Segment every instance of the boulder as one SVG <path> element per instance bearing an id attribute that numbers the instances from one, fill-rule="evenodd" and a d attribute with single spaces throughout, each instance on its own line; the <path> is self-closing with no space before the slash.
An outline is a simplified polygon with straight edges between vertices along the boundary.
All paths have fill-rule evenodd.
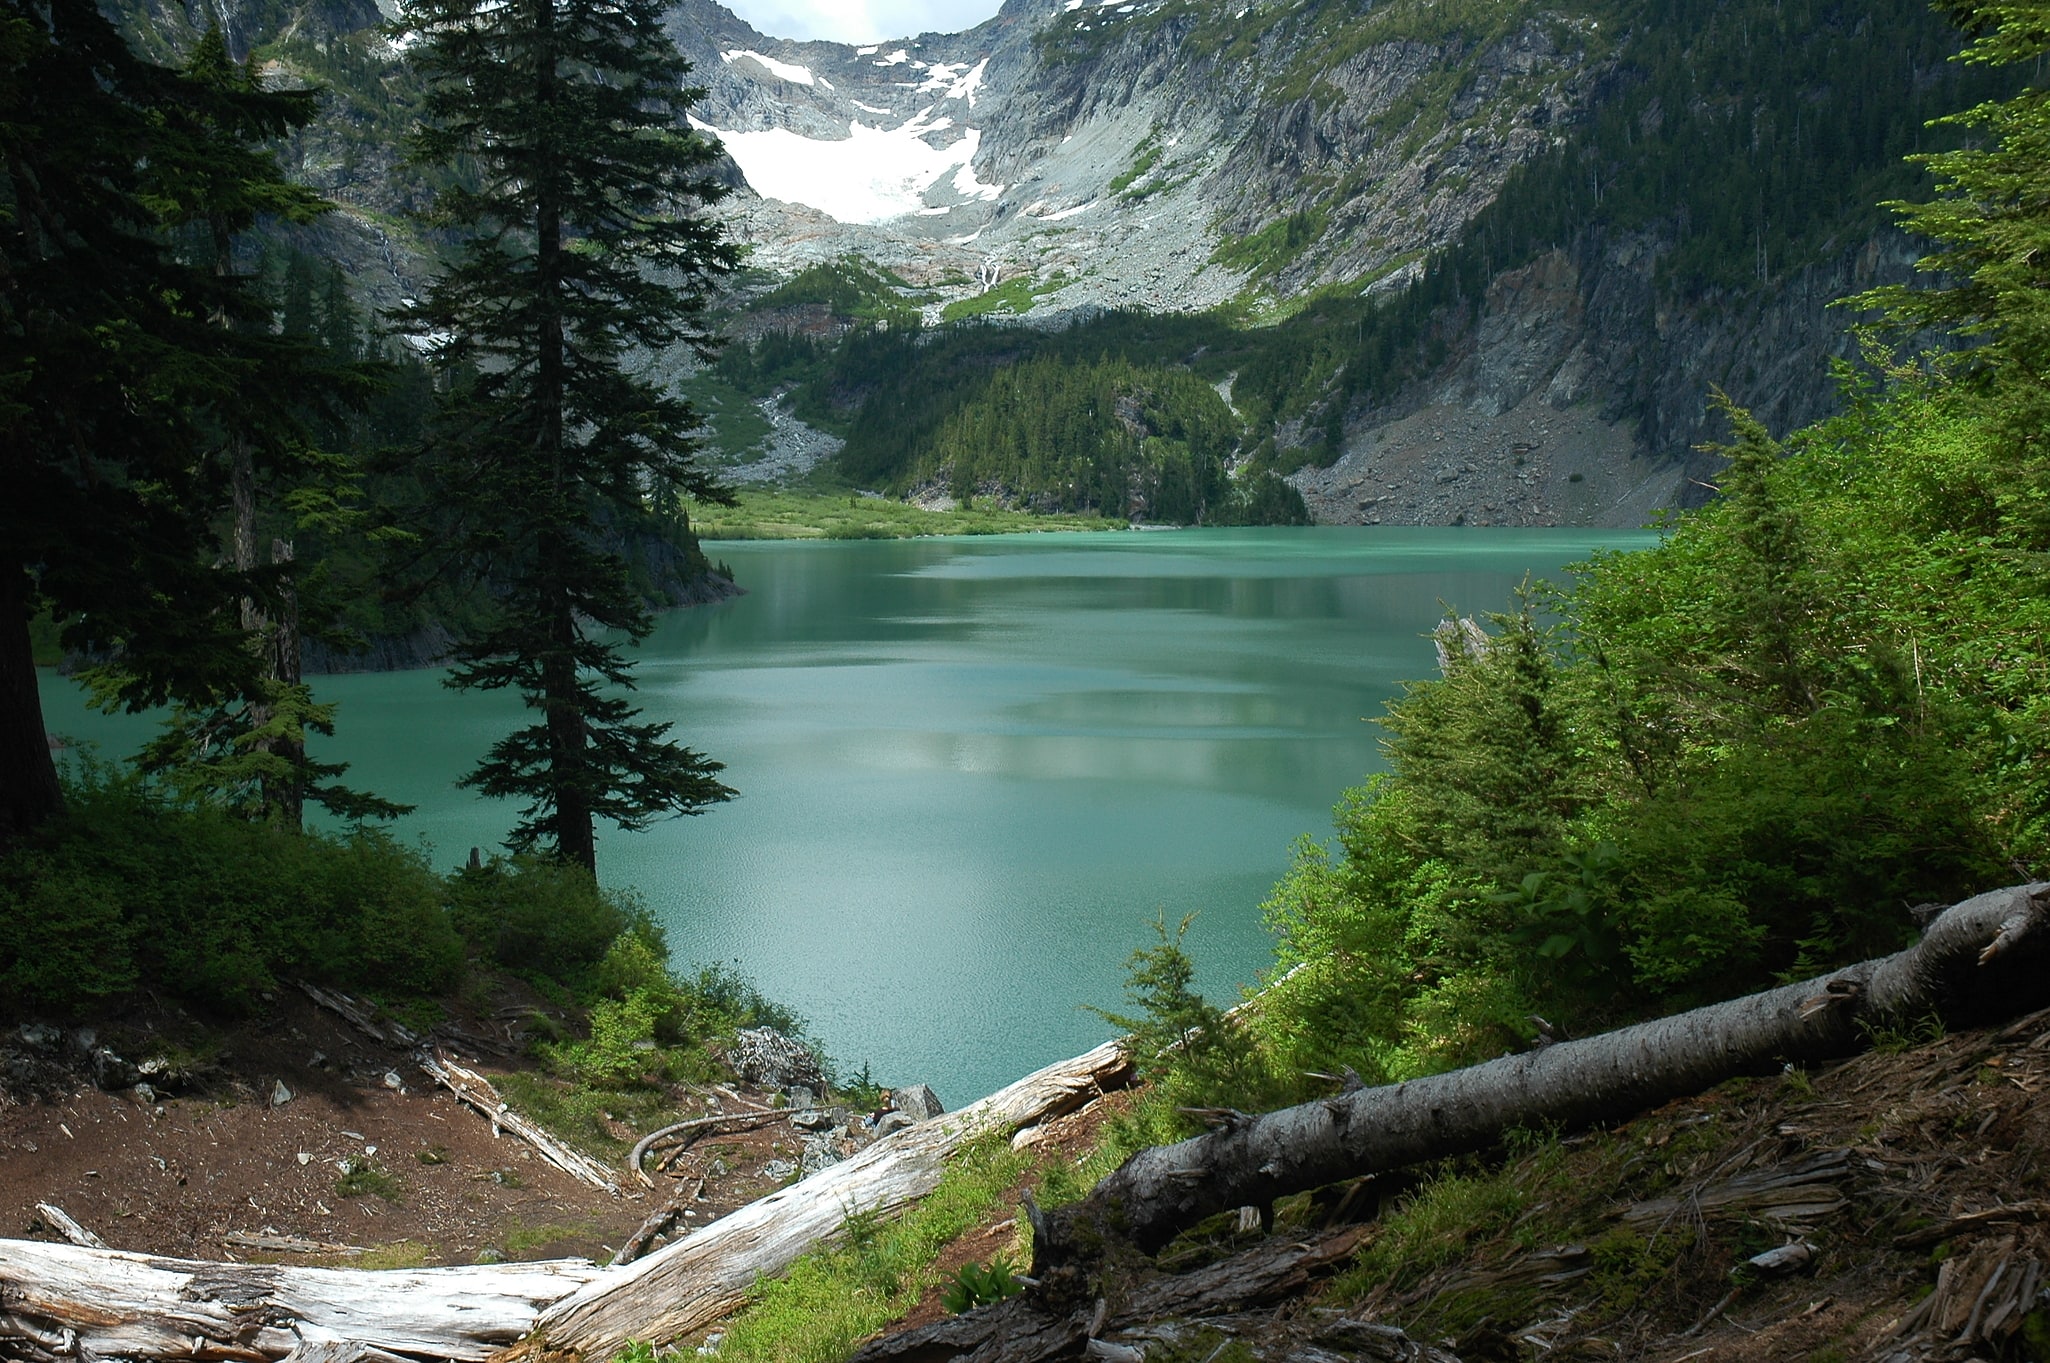
<path id="1" fill-rule="evenodd" d="M 819 1058 L 808 1047 L 770 1028 L 740 1030 L 728 1054 L 728 1061 L 743 1081 L 768 1088 L 783 1089 L 801 1085 L 816 1094 L 825 1092 L 826 1084 Z"/>
<path id="2" fill-rule="evenodd" d="M 916 1122 L 926 1121 L 943 1114 L 946 1110 L 929 1086 L 920 1083 L 893 1090 L 891 1094 L 892 1108 L 910 1117 Z"/>

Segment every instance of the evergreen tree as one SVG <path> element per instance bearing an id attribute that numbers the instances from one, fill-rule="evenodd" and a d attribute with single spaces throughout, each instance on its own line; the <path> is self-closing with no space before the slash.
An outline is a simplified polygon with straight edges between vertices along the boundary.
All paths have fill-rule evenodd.
<path id="1" fill-rule="evenodd" d="M 712 341 L 701 320 L 713 278 L 738 260 L 720 227 L 701 212 L 723 192 L 707 173 L 717 152 L 687 127 L 686 109 L 702 92 L 684 84 L 689 67 L 664 32 L 655 0 L 418 0 L 408 13 L 416 63 L 431 82 L 425 126 L 411 139 L 415 161 L 463 166 L 475 179 L 438 196 L 434 223 L 464 234 L 460 251 L 409 324 L 429 339 L 451 393 L 431 454 L 438 501 L 457 512 L 456 549 L 497 600 L 494 621 L 461 644 L 451 685 L 465 689 L 517 688 L 540 721 L 499 741 L 464 781 L 489 795 L 528 801 L 508 845 L 547 848 L 566 860 L 594 867 L 596 818 L 633 830 L 660 816 L 693 813 L 734 793 L 715 778 L 721 765 L 665 739 L 669 725 L 643 722 L 619 692 L 630 687 L 630 667 L 612 633 L 637 642 L 652 625 L 619 555 L 602 547 L 602 530 L 687 494 L 721 500 L 727 496 L 696 463 L 698 412 L 641 376 L 639 360 L 681 344 L 709 359 Z"/>
<path id="2" fill-rule="evenodd" d="M 168 242 L 150 168 L 190 163 L 209 143 L 193 123 L 176 73 L 137 59 L 91 0 L 6 0 L 0 7 L 0 440 L 0 701 L 0 840 L 17 835 L 59 812 L 62 799 L 45 737 L 29 640 L 30 618 L 47 608 L 63 623 L 66 646 L 122 662 L 118 699 L 136 708 L 176 698 L 203 704 L 252 685 L 256 667 L 238 620 L 236 578 L 211 568 L 219 548 L 207 515 L 219 502 L 219 469 L 203 457 L 202 413 L 228 409 L 258 373 L 234 336 L 208 318 L 240 307 L 236 285 L 177 259 Z"/>
<path id="3" fill-rule="evenodd" d="M 180 134 L 148 166 L 150 196 L 173 233 L 189 241 L 185 252 L 212 274 L 219 290 L 208 320 L 230 336 L 251 377 L 204 414 L 228 482 L 229 567 L 242 581 L 238 618 L 261 662 L 260 675 L 246 692 L 203 707 L 181 706 L 141 759 L 192 794 L 297 828 L 307 798 L 348 817 L 392 817 L 402 809 L 324 781 L 346 768 L 308 758 L 306 732 L 332 733 L 333 706 L 315 703 L 301 673 L 301 593 L 293 533 L 302 526 L 347 524 L 356 475 L 349 460 L 319 448 L 309 417 L 335 431 L 342 406 L 360 404 L 376 380 L 373 369 L 334 355 L 288 315 L 279 331 L 258 282 L 237 270 L 237 243 L 259 223 L 309 225 L 333 206 L 283 175 L 271 144 L 312 121 L 316 111 L 314 91 L 265 89 L 252 66 L 234 61 L 217 24 L 197 41 L 176 85 L 180 116 L 171 126 Z M 120 683 L 119 662 L 93 669 L 96 688 Z M 293 312 L 299 290 L 287 287 L 286 313 Z"/>

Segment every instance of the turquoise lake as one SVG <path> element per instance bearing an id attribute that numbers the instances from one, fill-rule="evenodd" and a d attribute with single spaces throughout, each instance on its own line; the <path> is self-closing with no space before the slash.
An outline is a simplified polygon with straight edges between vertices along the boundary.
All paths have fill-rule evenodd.
<path id="1" fill-rule="evenodd" d="M 879 1081 L 928 1081 L 951 1108 L 1110 1035 L 1083 1004 L 1120 1008 L 1125 957 L 1152 940 L 1152 920 L 1198 914 L 1187 938 L 1206 993 L 1226 1002 L 1272 958 L 1258 908 L 1300 834 L 1329 837 L 1331 805 L 1380 765 L 1374 719 L 1403 682 L 1435 673 L 1429 630 L 1449 607 L 1466 614 L 1505 608 L 1523 576 L 1553 577 L 1594 550 L 1651 544 L 1651 533 L 1374 527 L 708 545 L 748 591 L 735 601 L 665 615 L 638 655 L 639 699 L 649 717 L 674 721 L 674 737 L 724 762 L 737 801 L 633 835 L 600 830 L 600 870 L 607 883 L 636 888 L 667 928 L 679 963 L 728 962 L 806 1017 L 844 1076 L 868 1063 Z M 399 828 L 447 866 L 502 839 L 512 812 L 453 783 L 520 714 L 517 699 L 455 694 L 427 671 L 319 679 L 320 696 L 341 702 L 338 736 L 320 755 L 353 763 L 347 782 L 420 807 Z M 146 720 L 92 715 L 66 680 L 45 676 L 48 726 L 123 755 L 141 740 Z"/>

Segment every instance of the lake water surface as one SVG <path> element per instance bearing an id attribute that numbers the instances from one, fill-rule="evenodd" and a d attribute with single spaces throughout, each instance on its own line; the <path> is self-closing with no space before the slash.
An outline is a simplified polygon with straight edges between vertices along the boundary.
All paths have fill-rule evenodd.
<path id="1" fill-rule="evenodd" d="M 674 736 L 724 762 L 739 800 L 636 835 L 600 832 L 600 870 L 607 883 L 636 888 L 667 927 L 680 963 L 728 962 L 808 1018 L 845 1075 L 869 1061 L 878 1080 L 929 1082 L 951 1108 L 1106 1037 L 1111 1029 L 1078 1005 L 1120 1006 L 1124 958 L 1152 940 L 1152 919 L 1199 913 L 1188 937 L 1206 993 L 1225 1001 L 1271 959 L 1258 908 L 1299 834 L 1329 835 L 1331 805 L 1379 764 L 1373 718 L 1404 681 L 1435 672 L 1428 632 L 1448 606 L 1467 614 L 1504 608 L 1525 573 L 1548 577 L 1597 548 L 1647 545 L 1649 533 L 1374 527 L 1019 536 L 872 542 L 730 543 L 707 546 L 734 568 L 747 596 L 666 616 L 641 651 L 637 677 L 646 715 L 675 722 Z M 512 812 L 453 783 L 519 716 L 518 700 L 448 692 L 435 671 L 320 679 L 319 695 L 341 702 L 339 737 L 320 754 L 353 763 L 347 782 L 421 808 L 400 826 L 447 866 L 502 839 Z M 141 721 L 90 716 L 64 681 L 45 679 L 48 724 L 126 753 L 141 739 Z"/>

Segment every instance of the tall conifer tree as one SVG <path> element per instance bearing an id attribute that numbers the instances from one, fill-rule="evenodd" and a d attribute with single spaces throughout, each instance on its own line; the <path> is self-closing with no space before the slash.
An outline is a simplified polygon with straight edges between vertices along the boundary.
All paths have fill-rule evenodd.
<path id="1" fill-rule="evenodd" d="M 413 316 L 452 391 L 429 465 L 443 507 L 458 513 L 457 549 L 496 597 L 495 622 L 462 644 L 450 685 L 466 689 L 516 688 L 540 719 L 498 742 L 465 782 L 489 795 L 528 801 L 509 842 L 594 868 L 597 818 L 630 829 L 731 798 L 717 763 L 665 739 L 669 725 L 643 722 L 623 696 L 631 669 L 613 635 L 639 641 L 652 625 L 619 555 L 604 548 L 603 531 L 679 494 L 725 497 L 696 461 L 698 413 L 639 374 L 636 361 L 680 344 L 711 353 L 702 315 L 714 277 L 736 264 L 736 251 L 702 210 L 724 191 L 708 174 L 717 150 L 690 130 L 684 114 L 701 92 L 684 84 L 690 67 L 663 32 L 655 0 L 416 0 L 408 12 L 416 63 L 432 81 L 426 124 L 411 143 L 416 161 L 460 167 L 471 184 L 441 193 L 433 220 L 464 235 L 460 253 Z"/>
<path id="2" fill-rule="evenodd" d="M 207 413 L 233 409 L 263 368 L 234 332 L 211 319 L 247 313 L 239 282 L 177 259 L 166 233 L 165 204 L 153 193 L 166 173 L 196 172 L 219 151 L 176 72 L 137 59 L 91 0 L 0 0 L 0 487 L 0 764 L 0 842 L 59 812 L 62 800 L 47 746 L 31 656 L 29 621 L 40 608 L 57 615 L 68 647 L 121 660 L 117 699 L 137 707 L 177 699 L 203 704 L 253 685 L 256 668 L 238 617 L 239 579 L 212 567 L 220 549 L 207 517 L 221 501 L 220 468 L 204 457 Z"/>

